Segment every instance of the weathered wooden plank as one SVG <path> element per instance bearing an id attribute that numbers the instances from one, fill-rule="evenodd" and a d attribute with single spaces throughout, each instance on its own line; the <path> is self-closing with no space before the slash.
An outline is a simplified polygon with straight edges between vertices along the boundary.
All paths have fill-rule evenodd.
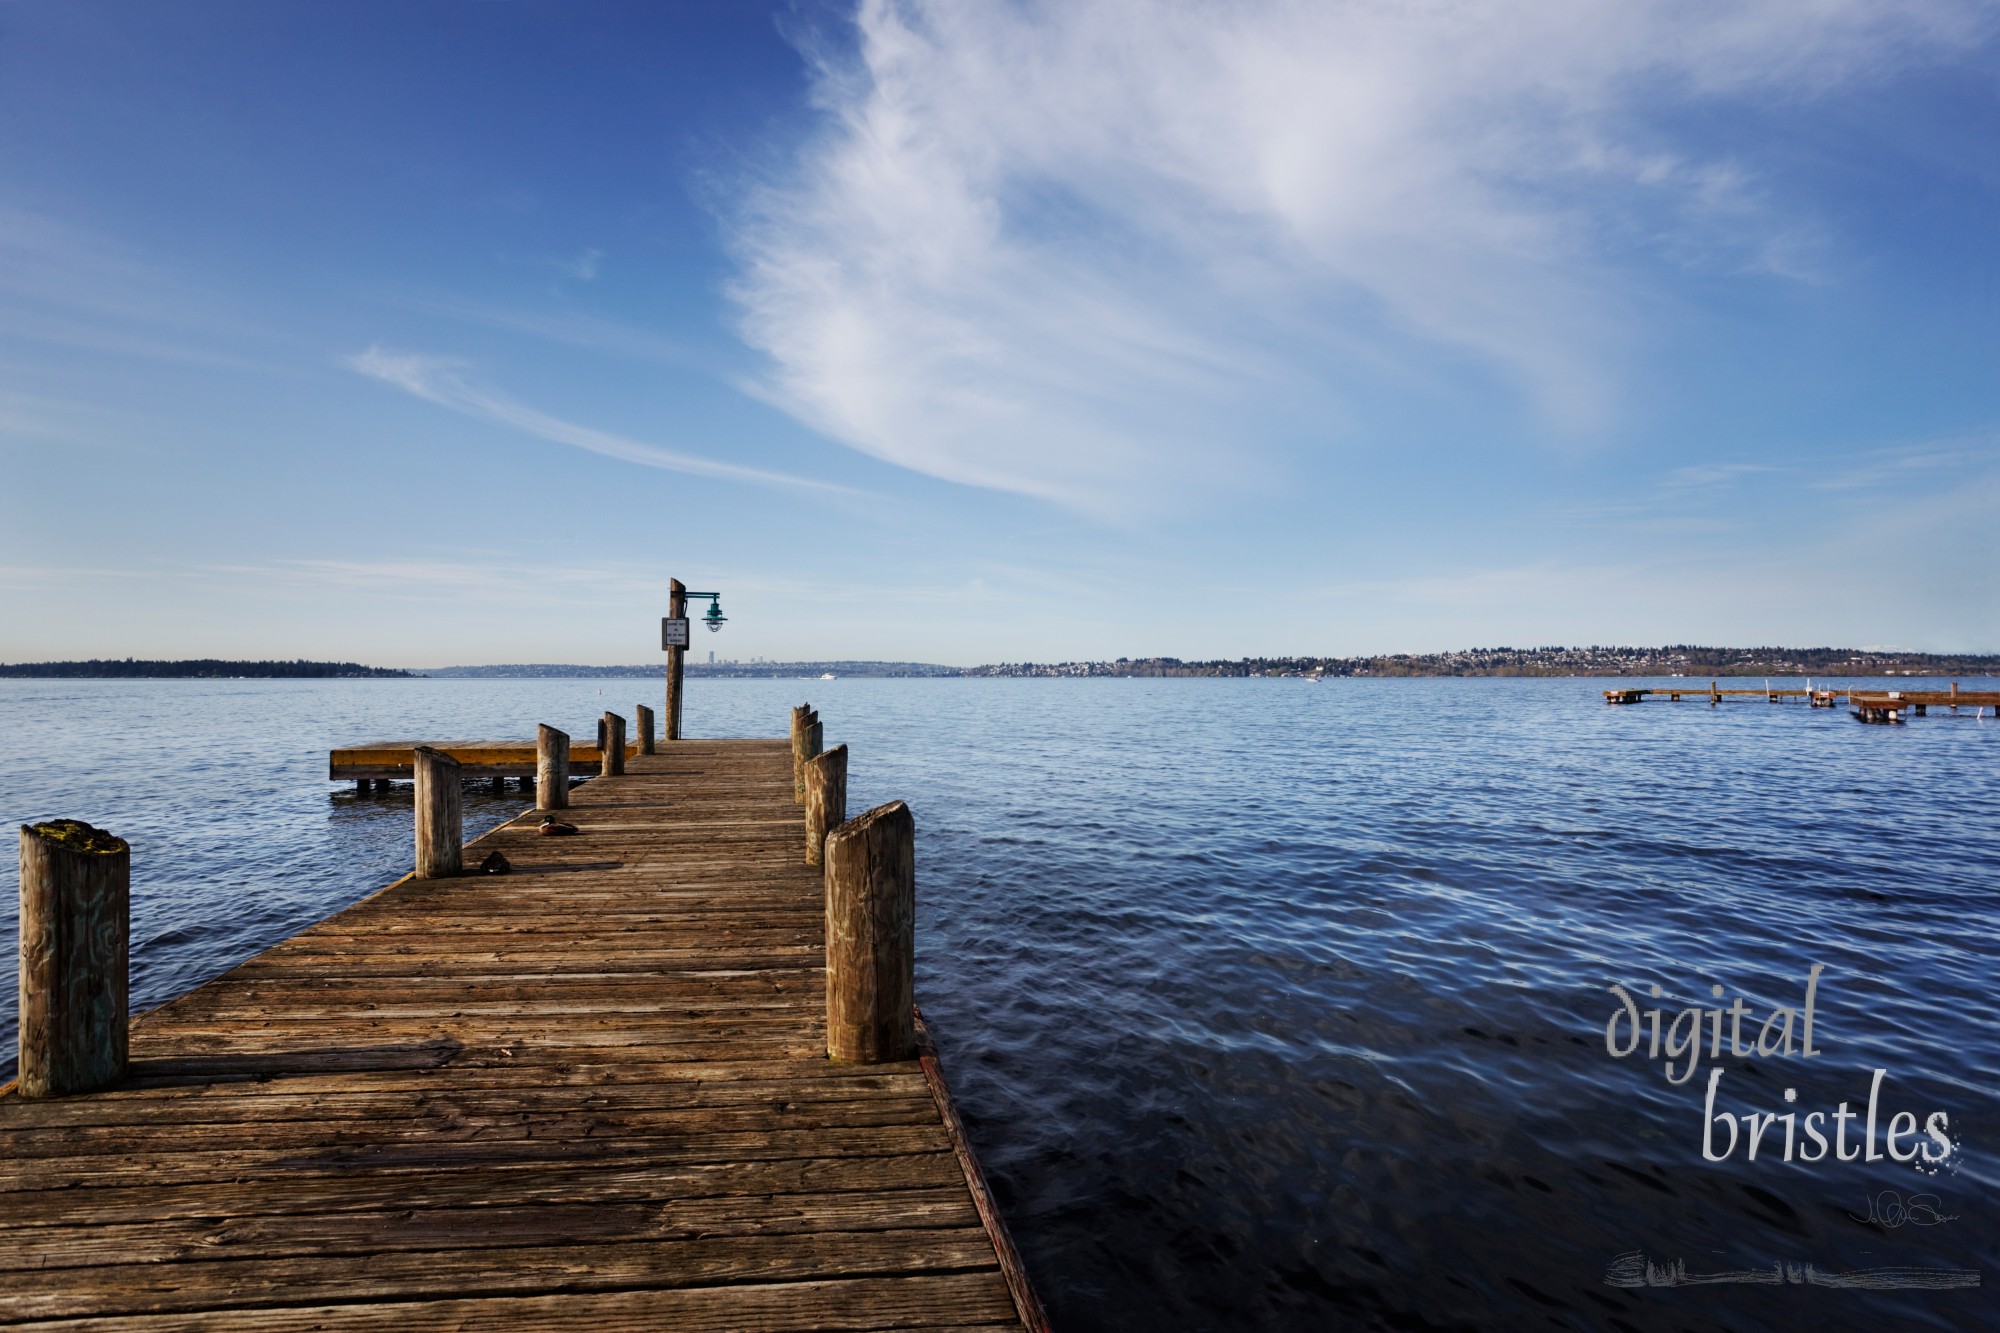
<path id="1" fill-rule="evenodd" d="M 199 1071 L 203 1080 L 237 1077 L 282 1077 L 284 1069 L 317 1072 L 442 1066 L 447 1059 L 434 1041 L 417 1041 L 407 1034 L 344 1033 L 336 1043 L 316 1044 L 291 1031 L 213 1035 L 182 1031 L 151 1046 L 131 1077 L 141 1079 L 161 1070 Z M 474 1062 L 524 1071 L 573 1059 L 610 1066 L 626 1059 L 665 1062 L 757 1061 L 812 1058 L 823 1053 L 810 1045 L 814 1032 L 802 1032 L 797 1040 L 711 1036 L 684 1027 L 678 1031 L 657 1028 L 632 1032 L 593 1032 L 588 1047 L 562 1041 L 557 1035 L 534 1032 L 527 1037 L 505 1029 L 466 1031 L 445 1041 L 464 1041 L 460 1050 L 476 1054 L 450 1057 L 453 1068 Z M 677 1038 L 681 1045 L 661 1045 L 662 1036 Z"/>
<path id="2" fill-rule="evenodd" d="M 866 1330 L 1004 1326 L 1012 1322 L 1012 1310 L 997 1272 L 792 1282 L 682 1290 L 574 1292 L 553 1295 L 252 1309 L 154 1317 L 142 1321 L 104 1320 L 24 1325 L 24 1329 L 92 1333 L 137 1329 L 150 1333 L 191 1333 L 207 1329 L 256 1330 L 260 1333 L 308 1333 L 329 1328 L 361 1333 L 404 1333 L 411 1329 L 463 1330 L 520 1329 L 586 1333 L 597 1330 L 675 1330 L 679 1333 L 790 1333 L 807 1329 L 859 1333 Z"/>
<path id="3" fill-rule="evenodd" d="M 391 993 L 398 1002 L 567 1000 L 602 998 L 635 1003 L 671 1003 L 687 1000 L 714 1004 L 789 1005 L 817 996 L 817 969 L 792 967 L 779 971 L 738 971 L 694 973 L 659 968 L 639 973 L 560 972 L 519 975 L 462 972 L 442 976 L 425 967 L 398 978 Z M 255 1004 L 271 1007 L 305 1004 L 367 1005 L 381 1001 L 388 990 L 377 981 L 339 976 L 324 977 L 302 972 L 210 983 L 199 992 L 211 1012 L 218 1006 Z M 188 1014 L 194 1006 L 184 1006 L 176 1012 Z"/>
<path id="4" fill-rule="evenodd" d="M 327 1147 L 308 1154 L 290 1146 L 69 1156 L 6 1163 L 0 1174 L 0 1193 L 148 1182 L 158 1185 L 260 1179 L 290 1179 L 308 1173 L 420 1173 L 457 1166 L 532 1168 L 592 1162 L 733 1163 L 805 1157 L 897 1157 L 950 1150 L 943 1126 L 911 1125 L 764 1130 L 613 1139 L 605 1136 L 559 1139 L 445 1141 L 419 1138 L 411 1142 Z"/>
<path id="5" fill-rule="evenodd" d="M 918 1189 L 875 1189 L 828 1194 L 726 1195 L 692 1199 L 660 1196 L 617 1202 L 593 1198 L 583 1202 L 445 1207 L 432 1204 L 308 1215 L 198 1217 L 176 1212 L 170 1219 L 132 1224 L 61 1225 L 11 1231 L 4 1237 L 24 1268 L 50 1269 L 231 1259 L 327 1257 L 413 1250 L 472 1249 L 534 1245 L 556 1236 L 568 1243 L 687 1239 L 746 1234 L 769 1235 L 978 1227 L 981 1219 L 958 1182 Z"/>
<path id="6" fill-rule="evenodd" d="M 659 977 L 685 975 L 675 965 L 697 964 L 703 973 L 788 976 L 823 952 L 811 944 L 753 949 L 706 952 L 628 947 L 612 950 L 572 951 L 485 950 L 442 958 L 416 959 L 406 953 L 381 952 L 352 958 L 336 952 L 258 958 L 234 973 L 248 979 L 284 980 L 313 975 L 321 969 L 330 980 L 409 977 L 454 978 L 520 978 L 568 975 Z"/>
<path id="7" fill-rule="evenodd" d="M 124 1083 L 74 1107 L 115 1104 L 121 1098 L 151 1097 L 163 1092 L 186 1097 L 357 1092 L 363 1094 L 379 1090 L 520 1088 L 524 1083 L 540 1089 L 683 1085 L 716 1085 L 773 1080 L 808 1091 L 821 1083 L 918 1072 L 917 1062 L 860 1067 L 829 1062 L 818 1056 L 806 1059 L 693 1060 L 658 1050 L 606 1051 L 577 1047 L 502 1051 L 480 1046 L 414 1046 L 399 1063 L 363 1065 L 322 1056 L 310 1067 L 293 1052 L 267 1057 L 246 1054 L 143 1059 Z"/>
<path id="8" fill-rule="evenodd" d="M 791 1100 L 739 1105 L 669 1108 L 629 1107 L 485 1109 L 453 1097 L 432 1097 L 412 1115 L 329 1120 L 245 1119 L 230 1123 L 153 1121 L 107 1125 L 79 1125 L 10 1129 L 0 1140 L 0 1149 L 19 1157 L 76 1157 L 112 1153 L 179 1153 L 241 1148 L 278 1149 L 385 1145 L 405 1142 L 428 1143 L 530 1141 L 543 1144 L 575 1139 L 638 1138 L 650 1133 L 676 1135 L 790 1130 L 828 1126 L 923 1126 L 935 1119 L 935 1106 L 927 1093 L 913 1097 L 874 1096 L 837 1101 Z M 0 1165 L 0 1181 L 10 1174 L 9 1166 Z"/>
<path id="9" fill-rule="evenodd" d="M 213 1219 L 376 1210 L 416 1205 L 439 1208 L 633 1202 L 660 1199 L 696 1200 L 731 1195 L 776 1195 L 953 1188 L 962 1178 L 953 1156 L 940 1152 L 894 1156 L 679 1163 L 635 1159 L 597 1164 L 469 1165 L 406 1173 L 292 1173 L 278 1179 L 70 1188 L 8 1194 L 0 1218 L 0 1233 L 47 1227 L 151 1223 L 163 1218 Z"/>
<path id="10" fill-rule="evenodd" d="M 991 1269 L 993 1249 L 977 1225 L 963 1228 L 738 1236 L 600 1244 L 546 1244 L 466 1250 L 391 1251 L 333 1258 L 263 1259 L 0 1272 L 0 1318 L 45 1319 L 90 1315 L 163 1313 L 340 1300 L 418 1299 L 450 1296 L 470 1286 L 489 1294 L 606 1290 L 643 1284 L 654 1289 L 849 1276 Z"/>
<path id="11" fill-rule="evenodd" d="M 618 1108 L 662 1109 L 875 1100 L 879 1097 L 920 1098 L 929 1092 L 921 1077 L 897 1074 L 851 1080 L 716 1080 L 697 1076 L 674 1082 L 625 1082 L 595 1087 L 523 1085 L 519 1074 L 497 1076 L 484 1086 L 469 1078 L 402 1086 L 366 1086 L 350 1078 L 316 1090 L 296 1090 L 286 1080 L 275 1084 L 227 1083 L 201 1088 L 171 1087 L 136 1091 L 66 1107 L 25 1105 L 0 1122 L 0 1151 L 6 1151 L 9 1135 L 25 1129 L 137 1124 L 244 1123 L 253 1120 L 331 1120 L 409 1116 L 441 1104 L 482 1115 Z"/>

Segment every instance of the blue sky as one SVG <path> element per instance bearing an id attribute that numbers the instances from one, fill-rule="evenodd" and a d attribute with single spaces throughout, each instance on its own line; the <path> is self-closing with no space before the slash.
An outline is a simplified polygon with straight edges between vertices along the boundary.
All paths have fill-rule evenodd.
<path id="1" fill-rule="evenodd" d="M 997 660 L 1425 650 L 1506 643 L 1825 643 L 2000 651 L 2000 9 L 1989 3 L 1535 3 L 949 4 L 99 4 L 0 6 L 0 661 L 95 655 L 340 657 L 385 664 L 653 660 L 666 576 L 726 593 L 720 656 Z"/>

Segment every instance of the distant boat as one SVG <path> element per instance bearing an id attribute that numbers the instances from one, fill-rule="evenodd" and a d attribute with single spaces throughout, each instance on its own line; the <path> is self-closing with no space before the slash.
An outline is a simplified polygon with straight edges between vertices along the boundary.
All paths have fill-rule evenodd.
<path id="1" fill-rule="evenodd" d="M 836 673 L 826 672 L 821 675 L 818 679 L 825 680 L 833 680 L 837 679 Z"/>

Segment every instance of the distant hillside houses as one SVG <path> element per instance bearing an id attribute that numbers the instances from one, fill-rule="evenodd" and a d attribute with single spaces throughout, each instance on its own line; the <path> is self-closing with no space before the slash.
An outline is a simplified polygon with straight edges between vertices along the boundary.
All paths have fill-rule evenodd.
<path id="1" fill-rule="evenodd" d="M 1323 657 L 1243 658 L 1232 660 L 1184 661 L 1173 657 L 1121 658 L 1111 661 L 1000 664 L 965 669 L 967 676 L 1101 677 L 1249 677 L 1590 676 L 1783 676 L 2000 675 L 2000 654 L 1952 655 L 1827 648 L 1721 648 L 1676 644 L 1660 648 L 1606 647 L 1475 648 L 1434 654 L 1403 654 L 1343 658 Z"/>

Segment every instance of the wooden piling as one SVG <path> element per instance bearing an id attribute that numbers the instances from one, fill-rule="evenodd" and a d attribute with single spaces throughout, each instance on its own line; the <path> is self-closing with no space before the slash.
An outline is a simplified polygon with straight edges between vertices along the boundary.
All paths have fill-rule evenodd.
<path id="1" fill-rule="evenodd" d="M 17 1090 L 22 1098 L 52 1098 L 102 1089 L 124 1078 L 128 1067 L 129 847 L 122 839 L 78 820 L 59 820 L 20 829 L 19 1015 Z"/>
<path id="2" fill-rule="evenodd" d="M 418 879 L 447 878 L 461 873 L 463 841 L 461 763 L 429 745 L 415 748 L 415 872 Z"/>
<path id="3" fill-rule="evenodd" d="M 565 809 L 569 803 L 569 738 L 567 734 L 546 724 L 539 724 L 537 736 L 537 770 L 535 780 L 538 810 Z"/>
<path id="4" fill-rule="evenodd" d="M 794 799 L 799 805 L 804 805 L 804 766 L 807 759 L 811 757 L 808 747 L 811 727 L 817 716 L 809 707 L 799 719 L 792 735 L 792 757 L 794 784 Z"/>
<path id="5" fill-rule="evenodd" d="M 876 1063 L 913 1058 L 915 1051 L 913 1016 L 914 906 L 914 820 L 905 803 L 896 800 L 840 825 L 827 836 L 824 847 L 826 934 L 827 1051 L 833 1061 Z"/>
<path id="6" fill-rule="evenodd" d="M 663 719 L 665 740 L 672 741 L 682 740 L 682 698 L 684 690 L 684 649 L 669 646 Z M 686 616 L 686 588 L 678 579 L 669 579 L 669 617 L 678 619 Z"/>
<path id="7" fill-rule="evenodd" d="M 795 798 L 795 802 L 803 804 L 803 770 L 805 738 L 812 712 L 810 704 L 802 704 L 792 708 L 790 737 Z"/>
<path id="8" fill-rule="evenodd" d="M 635 723 L 637 731 L 638 753 L 646 755 L 656 754 L 655 721 L 654 711 L 647 705 L 635 705 Z"/>
<path id="9" fill-rule="evenodd" d="M 820 866 L 823 862 L 823 846 L 827 833 L 846 821 L 847 746 L 843 744 L 815 756 L 805 764 L 806 796 L 806 864 Z"/>
<path id="10" fill-rule="evenodd" d="M 603 736 L 600 745 L 601 764 L 599 772 L 603 775 L 623 775 L 625 771 L 626 721 L 621 715 L 607 711 L 601 721 Z"/>

